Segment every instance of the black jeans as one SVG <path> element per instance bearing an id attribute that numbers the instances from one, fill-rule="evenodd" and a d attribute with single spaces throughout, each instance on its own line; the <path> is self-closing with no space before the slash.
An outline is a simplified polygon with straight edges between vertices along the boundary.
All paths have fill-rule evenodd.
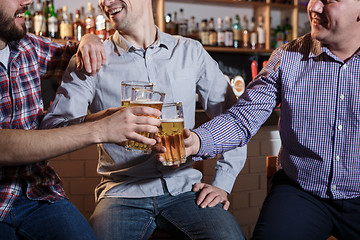
<path id="1" fill-rule="evenodd" d="M 321 240 L 326 239 L 331 235 L 341 239 L 349 240 L 360 239 L 360 198 L 342 200 L 324 199 L 315 196 L 301 189 L 299 185 L 290 179 L 282 169 L 274 176 L 271 190 L 265 200 L 256 226 L 253 235 L 253 239 L 300 240 Z"/>

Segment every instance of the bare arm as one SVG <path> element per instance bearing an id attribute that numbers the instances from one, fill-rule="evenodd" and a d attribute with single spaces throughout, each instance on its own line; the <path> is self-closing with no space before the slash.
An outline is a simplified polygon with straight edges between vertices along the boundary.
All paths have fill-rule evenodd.
<path id="1" fill-rule="evenodd" d="M 160 120 L 156 118 L 142 116 L 140 115 L 160 116 L 160 111 L 147 107 L 138 107 L 121 110 L 99 120 L 67 127 L 57 129 L 45 130 L 26 130 L 0 129 L 0 165 L 6 166 L 9 165 L 16 165 L 32 163 L 61 155 L 97 143 L 109 142 L 114 143 L 120 143 L 131 139 L 152 145 L 157 142 L 153 139 L 145 138 L 136 132 L 147 132 L 156 133 L 160 124 Z"/>

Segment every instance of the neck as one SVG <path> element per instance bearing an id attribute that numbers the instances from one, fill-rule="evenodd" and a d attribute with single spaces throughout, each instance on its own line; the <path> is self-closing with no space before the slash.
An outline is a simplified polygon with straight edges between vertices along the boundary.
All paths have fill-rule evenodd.
<path id="1" fill-rule="evenodd" d="M 332 53 L 336 55 L 338 57 L 343 61 L 345 62 L 347 61 L 359 51 L 360 47 L 358 41 L 354 41 L 353 39 L 348 39 L 350 40 L 345 43 L 347 44 L 337 45 L 328 45 L 328 47 Z"/>
<path id="2" fill-rule="evenodd" d="M 7 42 L 3 41 L 5 40 L 0 39 L 0 50 L 4 49 L 7 45 Z"/>
<path id="3" fill-rule="evenodd" d="M 156 39 L 156 28 L 154 24 L 150 26 L 136 27 L 138 28 L 131 30 L 133 31 L 120 31 L 122 35 L 125 39 L 136 47 L 141 47 L 139 48 L 147 49 L 150 45 L 154 43 Z"/>

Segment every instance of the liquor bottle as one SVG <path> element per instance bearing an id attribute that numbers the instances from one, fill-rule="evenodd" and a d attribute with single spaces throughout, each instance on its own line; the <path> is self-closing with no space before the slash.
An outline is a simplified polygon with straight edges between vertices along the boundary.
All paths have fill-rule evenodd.
<path id="1" fill-rule="evenodd" d="M 199 36 L 199 31 L 197 23 L 195 21 L 195 17 L 193 16 L 191 16 L 190 19 L 188 26 L 188 37 L 194 39 L 198 40 L 200 39 Z"/>
<path id="2" fill-rule="evenodd" d="M 242 46 L 241 31 L 240 19 L 238 14 L 236 14 L 235 19 L 235 21 L 233 25 L 233 31 L 234 33 L 233 38 L 234 36 L 233 46 L 234 48 L 238 48 Z"/>
<path id="3" fill-rule="evenodd" d="M 264 26 L 264 18 L 261 14 L 258 19 L 259 19 L 258 22 L 257 32 L 258 38 L 258 48 L 262 49 L 265 48 L 266 34 L 265 30 L 263 24 Z"/>
<path id="4" fill-rule="evenodd" d="M 250 43 L 251 49 L 255 49 L 257 46 L 257 38 L 258 38 L 256 29 L 255 28 L 255 21 L 253 16 L 251 19 L 250 27 L 249 25 L 250 37 Z"/>
<path id="5" fill-rule="evenodd" d="M 248 20 L 246 15 L 244 15 L 243 18 L 244 24 L 243 22 L 242 35 L 242 47 L 247 48 L 249 48 L 251 46 L 250 43 L 250 32 L 248 28 Z"/>
<path id="6" fill-rule="evenodd" d="M 179 35 L 184 36 L 188 36 L 188 21 L 189 20 L 185 19 L 183 9 L 180 9 L 179 13 L 178 26 L 178 31 Z"/>
<path id="7" fill-rule="evenodd" d="M 76 10 L 75 21 L 73 26 L 74 34 L 74 39 L 78 41 L 80 41 L 83 35 L 84 35 L 85 29 L 84 24 L 81 18 L 80 9 Z"/>
<path id="8" fill-rule="evenodd" d="M 233 47 L 233 38 L 234 34 L 232 30 L 232 18 L 231 18 L 228 16 L 226 16 L 224 21 L 225 29 L 225 39 L 224 43 L 225 47 Z"/>
<path id="9" fill-rule="evenodd" d="M 286 17 L 285 23 L 283 27 L 284 35 L 284 41 L 285 39 L 284 43 L 286 43 L 292 41 L 293 36 L 292 35 L 292 26 L 291 26 L 289 17 Z"/>
<path id="10" fill-rule="evenodd" d="M 175 25 L 175 31 L 174 35 L 178 35 L 179 33 L 179 28 L 178 23 L 177 12 L 175 11 L 173 15 L 172 21 Z"/>
<path id="11" fill-rule="evenodd" d="M 36 35 L 45 36 L 46 36 L 46 20 L 43 9 L 43 5 L 41 2 L 41 0 L 37 0 L 36 6 L 36 10 L 34 18 L 34 31 Z"/>
<path id="12" fill-rule="evenodd" d="M 98 12 L 99 12 L 97 16 L 96 17 L 96 35 L 103 41 L 105 41 L 107 37 L 106 28 L 106 18 L 101 9 L 99 5 L 98 8 L 99 6 Z"/>
<path id="13" fill-rule="evenodd" d="M 212 18 L 210 18 L 209 25 L 208 24 L 209 38 L 209 45 L 212 46 L 216 46 L 217 42 L 217 32 L 215 30 L 214 23 L 214 19 Z"/>
<path id="14" fill-rule="evenodd" d="M 63 6 L 63 16 L 62 20 L 60 24 L 60 38 L 63 39 L 68 40 L 73 39 L 73 24 L 70 17 L 67 12 L 67 6 Z"/>
<path id="15" fill-rule="evenodd" d="M 47 23 L 48 21 L 48 35 L 49 37 L 55 39 L 53 38 L 58 38 L 58 20 L 57 16 L 55 12 L 54 6 L 52 2 L 49 2 L 49 13 Z"/>
<path id="16" fill-rule="evenodd" d="M 172 16 L 171 14 L 167 14 L 165 18 L 165 32 L 169 34 L 174 35 L 176 34 L 176 26 L 174 22 L 173 21 Z"/>
<path id="17" fill-rule="evenodd" d="M 284 44 L 285 38 L 283 30 L 280 26 L 279 24 L 276 29 L 276 34 L 275 32 L 276 38 L 276 46 L 275 46 L 276 48 L 279 47 Z"/>
<path id="18" fill-rule="evenodd" d="M 26 12 L 25 13 L 25 17 L 24 15 L 25 21 L 26 31 L 29 33 L 34 33 L 33 22 L 33 17 L 30 11 L 30 6 L 28 6 L 28 8 Z"/>
<path id="19" fill-rule="evenodd" d="M 208 23 L 207 19 L 203 19 L 201 22 L 201 26 L 200 37 L 201 43 L 204 45 L 209 45 L 209 38 Z"/>
<path id="20" fill-rule="evenodd" d="M 221 46 L 221 47 L 225 46 L 225 31 L 223 26 L 223 22 L 222 18 L 219 17 L 217 20 L 217 46 Z"/>
<path id="21" fill-rule="evenodd" d="M 85 22 L 85 34 L 91 33 L 92 34 L 96 34 L 96 20 L 94 14 L 94 9 L 91 2 L 88 2 L 87 8 L 87 12 Z"/>

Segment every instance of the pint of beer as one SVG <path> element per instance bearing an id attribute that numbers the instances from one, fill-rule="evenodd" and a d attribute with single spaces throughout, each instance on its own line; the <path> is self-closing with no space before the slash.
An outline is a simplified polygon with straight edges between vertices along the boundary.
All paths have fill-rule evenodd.
<path id="1" fill-rule="evenodd" d="M 166 148 L 166 153 L 162 154 L 164 159 L 165 160 L 161 163 L 165 166 L 169 166 L 178 165 L 186 161 L 185 152 L 184 139 L 183 135 L 184 125 L 183 111 L 181 101 L 176 103 L 172 103 L 164 104 L 162 110 L 161 121 L 161 125 L 159 129 L 159 136 L 161 139 L 161 145 Z"/>
<path id="2" fill-rule="evenodd" d="M 155 108 L 161 111 L 163 103 L 163 101 L 165 97 L 165 93 L 150 90 L 141 88 L 133 88 L 132 90 L 132 94 L 130 102 L 129 107 L 140 106 L 145 106 Z M 135 141 L 128 141 L 125 145 L 125 149 L 129 151 L 141 153 L 148 154 L 152 151 L 149 145 L 142 144 Z M 143 132 L 139 134 L 141 134 L 149 138 L 153 138 L 154 134 L 149 133 L 145 132 Z"/>
<path id="3" fill-rule="evenodd" d="M 145 81 L 122 81 L 121 84 L 121 89 L 122 93 L 121 98 L 121 106 L 126 107 L 130 106 L 130 102 L 132 94 L 132 89 L 135 88 L 141 88 L 151 90 L 153 89 L 153 83 Z"/>

